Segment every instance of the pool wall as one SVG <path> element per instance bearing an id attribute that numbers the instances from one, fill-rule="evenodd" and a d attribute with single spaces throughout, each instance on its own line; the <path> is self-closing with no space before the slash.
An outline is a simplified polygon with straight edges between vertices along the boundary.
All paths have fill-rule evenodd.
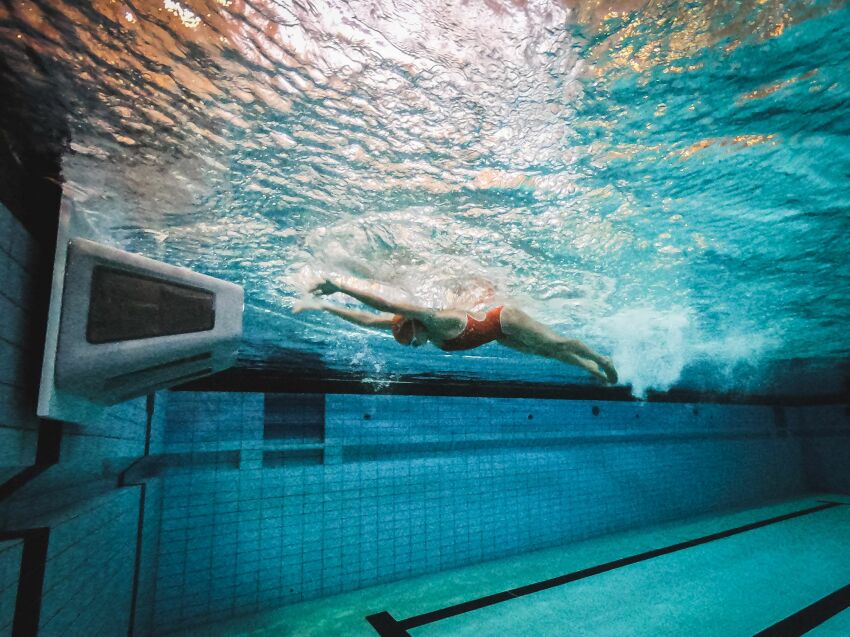
<path id="1" fill-rule="evenodd" d="M 802 407 L 357 395 L 167 392 L 111 408 L 102 421 L 76 424 L 41 421 L 34 416 L 39 364 L 38 267 L 53 259 L 0 205 L 0 506 L 0 634 L 81 635 L 155 634 L 258 610 L 624 529 L 816 491 L 850 492 L 850 430 L 845 405 Z"/>
<path id="2" fill-rule="evenodd" d="M 40 305 L 47 290 L 39 279 L 45 264 L 52 265 L 53 251 L 36 241 L 16 218 L 0 203 L 0 635 L 125 635 L 133 623 L 133 603 L 142 609 L 136 635 L 152 634 L 146 622 L 152 604 L 155 549 L 159 528 L 157 479 L 143 485 L 120 486 L 122 471 L 147 453 L 157 453 L 165 412 L 148 411 L 145 398 L 114 407 L 99 422 L 70 424 L 37 419 L 35 411 L 43 330 Z"/>
<path id="3" fill-rule="evenodd" d="M 34 336 L 28 324 L 32 317 L 34 298 L 34 274 L 40 256 L 35 243 L 20 222 L 0 203 L 0 318 L 0 405 L 4 418 L 0 428 L 0 482 L 4 482 L 22 468 L 34 464 L 38 427 L 38 422 L 34 411 L 28 409 L 33 390 L 32 381 L 36 375 L 35 364 L 38 359 L 34 350 Z"/>
<path id="4" fill-rule="evenodd" d="M 796 408 L 790 411 L 789 426 L 798 432 L 802 439 L 803 463 L 807 487 L 814 492 L 826 492 L 850 494 L 850 403 L 843 405 Z"/>
<path id="5" fill-rule="evenodd" d="M 173 458 L 160 474 L 164 486 L 154 615 L 160 632 L 616 531 L 707 512 L 741 507 L 831 486 L 804 463 L 812 422 L 840 434 L 844 408 L 788 408 L 741 405 L 646 404 L 617 402 L 347 395 L 301 396 L 305 410 L 297 409 L 299 397 L 278 395 L 179 392 L 168 395 L 164 452 Z M 291 422 L 282 429 L 280 408 L 288 406 Z M 292 438 L 279 437 L 282 430 L 297 432 Z"/>

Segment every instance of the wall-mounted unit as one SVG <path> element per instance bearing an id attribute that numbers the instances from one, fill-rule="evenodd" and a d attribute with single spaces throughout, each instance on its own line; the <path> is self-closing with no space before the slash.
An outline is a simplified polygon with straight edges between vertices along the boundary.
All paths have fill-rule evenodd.
<path id="1" fill-rule="evenodd" d="M 64 261 L 56 266 L 38 408 L 39 416 L 74 421 L 92 417 L 92 411 L 222 370 L 234 364 L 242 333 L 243 289 L 237 285 L 81 238 L 73 238 L 64 245 Z M 63 254 L 57 249 L 57 262 Z"/>

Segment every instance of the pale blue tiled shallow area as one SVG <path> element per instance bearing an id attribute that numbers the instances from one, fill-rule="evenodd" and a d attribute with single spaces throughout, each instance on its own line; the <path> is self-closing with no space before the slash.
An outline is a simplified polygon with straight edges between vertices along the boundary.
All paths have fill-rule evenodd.
<path id="1" fill-rule="evenodd" d="M 847 584 L 850 579 L 850 506 L 839 506 L 749 531 L 442 620 L 409 631 L 411 635 L 440 637 L 574 635 L 612 636 L 627 635 L 690 635 L 712 637 L 756 634 Z M 289 636 L 320 637 L 341 635 L 370 637 L 377 634 L 364 617 L 385 610 L 398 620 L 520 586 L 818 505 L 822 500 L 850 503 L 847 496 L 824 495 L 788 501 L 629 532 L 339 595 L 179 633 L 181 637 Z M 846 612 L 821 625 L 813 634 L 841 636 L 849 618 Z"/>

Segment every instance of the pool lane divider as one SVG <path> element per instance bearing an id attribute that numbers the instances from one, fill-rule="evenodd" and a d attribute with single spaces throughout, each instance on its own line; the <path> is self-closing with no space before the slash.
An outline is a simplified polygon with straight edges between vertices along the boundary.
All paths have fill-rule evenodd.
<path id="1" fill-rule="evenodd" d="M 682 542 L 616 560 L 531 584 L 503 591 L 400 620 L 394 619 L 389 612 L 385 611 L 367 616 L 366 619 L 381 637 L 410 637 L 409 630 L 462 614 L 566 584 L 645 561 L 782 522 L 841 506 L 847 505 L 840 502 L 822 501 L 818 505 Z M 777 636 L 781 633 L 767 633 L 771 637 Z"/>

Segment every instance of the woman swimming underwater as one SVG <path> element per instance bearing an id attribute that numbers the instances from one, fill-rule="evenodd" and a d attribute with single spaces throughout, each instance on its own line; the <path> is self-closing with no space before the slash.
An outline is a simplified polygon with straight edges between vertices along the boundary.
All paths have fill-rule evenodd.
<path id="1" fill-rule="evenodd" d="M 376 314 L 348 309 L 324 301 L 316 304 L 300 303 L 293 308 L 296 313 L 313 309 L 326 311 L 357 325 L 378 329 L 391 330 L 396 341 L 403 345 L 418 347 L 430 341 L 444 351 L 468 350 L 494 341 L 520 352 L 551 358 L 582 368 L 601 380 L 613 384 L 617 382 L 617 373 L 610 359 L 600 355 L 580 341 L 560 336 L 522 311 L 509 305 L 498 306 L 481 315 L 459 310 L 436 310 L 403 303 L 392 302 L 370 292 L 357 289 L 330 279 L 326 279 L 310 288 L 313 294 L 326 295 L 341 292 L 385 314 Z"/>

